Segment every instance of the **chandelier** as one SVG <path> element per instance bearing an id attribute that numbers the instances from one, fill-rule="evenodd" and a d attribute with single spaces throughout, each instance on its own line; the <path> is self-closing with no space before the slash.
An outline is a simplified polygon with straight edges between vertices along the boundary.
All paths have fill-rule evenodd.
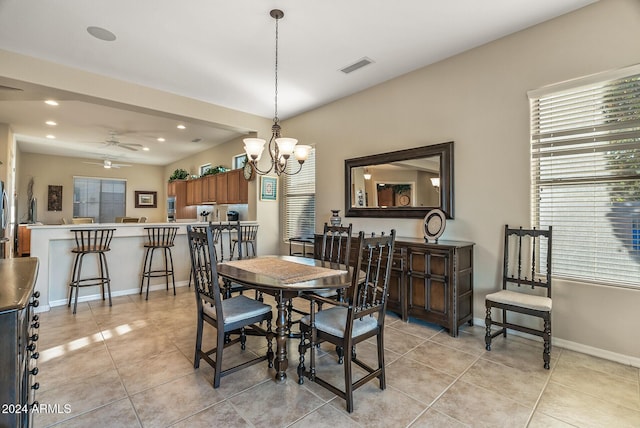
<path id="1" fill-rule="evenodd" d="M 297 144 L 298 139 L 281 137 L 281 128 L 279 124 L 278 111 L 278 21 L 284 17 L 284 12 L 278 9 L 270 10 L 270 16 L 274 18 L 276 23 L 275 28 L 275 111 L 272 128 L 272 134 L 269 142 L 267 146 L 271 160 L 270 167 L 266 170 L 262 170 L 258 168 L 258 163 L 264 150 L 266 141 L 260 138 L 247 138 L 243 140 L 245 145 L 244 148 L 249 162 L 256 173 L 260 175 L 266 175 L 273 171 L 278 176 L 282 174 L 291 175 L 297 174 L 302 169 L 302 165 L 308 157 L 312 146 Z M 293 154 L 299 165 L 298 169 L 294 172 L 286 172 L 288 162 Z"/>

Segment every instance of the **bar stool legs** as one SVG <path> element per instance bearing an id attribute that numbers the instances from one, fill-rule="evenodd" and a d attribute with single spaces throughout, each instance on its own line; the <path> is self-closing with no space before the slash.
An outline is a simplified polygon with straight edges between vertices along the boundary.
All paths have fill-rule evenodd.
<path id="1" fill-rule="evenodd" d="M 146 295 L 145 300 L 148 300 L 150 283 L 150 279 L 153 277 L 165 277 L 166 283 L 166 289 L 169 290 L 169 277 L 171 277 L 173 289 L 173 294 L 176 295 L 173 260 L 171 250 L 169 247 L 147 247 L 146 250 L 140 288 L 140 295 L 143 292 L 145 279 L 146 279 Z M 153 261 L 153 255 L 156 249 L 162 249 L 164 268 L 162 269 L 152 269 Z"/>
<path id="2" fill-rule="evenodd" d="M 109 306 L 112 306 L 109 271 L 105 252 L 110 251 L 109 245 L 112 238 L 114 229 L 87 229 L 83 230 L 71 230 L 75 235 L 76 246 L 71 250 L 75 255 L 71 277 L 68 304 L 70 308 L 75 289 L 75 296 L 73 310 L 74 315 L 77 310 L 78 296 L 80 287 L 93 286 L 101 286 L 102 299 L 105 300 L 105 285 L 109 299 Z M 97 276 L 82 278 L 82 270 L 84 258 L 86 254 L 95 254 L 98 258 L 98 271 Z"/>
<path id="3" fill-rule="evenodd" d="M 173 247 L 178 227 L 170 226 L 172 227 L 145 227 L 148 235 L 148 241 L 144 246 L 146 250 L 143 265 L 140 287 L 140 295 L 143 291 L 146 277 L 146 295 L 145 299 L 148 300 L 151 277 L 165 277 L 166 289 L 169 290 L 169 277 L 171 277 L 173 288 L 173 294 L 176 295 L 176 291 L 174 273 L 174 268 L 171 247 Z M 153 256 L 156 249 L 161 249 L 163 257 L 163 269 L 153 268 Z"/>

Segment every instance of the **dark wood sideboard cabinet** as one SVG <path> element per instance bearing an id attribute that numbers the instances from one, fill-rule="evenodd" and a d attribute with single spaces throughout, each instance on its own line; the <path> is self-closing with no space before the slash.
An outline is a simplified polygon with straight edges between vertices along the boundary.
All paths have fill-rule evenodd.
<path id="1" fill-rule="evenodd" d="M 424 239 L 417 238 L 397 237 L 396 239 L 389 292 L 387 304 L 387 309 L 400 315 L 404 322 L 412 318 L 419 319 L 445 327 L 454 338 L 458 335 L 458 328 L 465 323 L 473 324 L 473 261 L 474 243 L 459 241 L 440 241 L 436 243 L 426 243 Z M 317 258 L 321 252 L 322 235 L 315 234 L 314 254 Z M 357 237 L 352 239 L 352 263 L 355 257 Z"/>
<path id="2" fill-rule="evenodd" d="M 39 405 L 35 400 L 35 392 L 40 386 L 35 380 L 38 370 L 36 363 L 39 356 L 37 349 L 39 318 L 33 311 L 38 305 L 39 292 L 34 292 L 38 262 L 37 258 L 15 258 L 0 260 L 0 333 L 1 337 L 0 356 L 0 404 L 2 408 L 0 414 L 0 427 L 32 427 L 32 408 Z"/>

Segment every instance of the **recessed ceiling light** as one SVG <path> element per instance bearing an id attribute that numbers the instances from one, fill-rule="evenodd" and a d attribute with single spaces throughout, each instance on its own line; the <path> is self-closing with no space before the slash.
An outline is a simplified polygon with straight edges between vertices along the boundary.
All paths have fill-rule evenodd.
<path id="1" fill-rule="evenodd" d="M 55 135 L 50 134 L 46 135 L 46 138 L 50 139 L 54 139 L 57 137 L 53 136 Z"/>
<path id="2" fill-rule="evenodd" d="M 45 122 L 46 124 L 47 125 L 51 126 L 55 126 L 58 124 L 54 121 L 50 120 Z"/>
<path id="3" fill-rule="evenodd" d="M 100 27 L 94 26 L 87 27 L 87 32 L 96 38 L 105 41 L 116 41 L 116 35 L 110 31 Z"/>
<path id="4" fill-rule="evenodd" d="M 150 148 L 148 147 L 143 147 L 142 150 L 145 151 L 150 151 Z"/>
<path id="5" fill-rule="evenodd" d="M 52 106 L 57 106 L 60 104 L 56 101 L 51 99 L 45 101 L 46 104 Z"/>
<path id="6" fill-rule="evenodd" d="M 156 141 L 161 142 L 165 142 L 165 139 L 161 137 L 160 137 L 156 139 L 158 140 Z"/>
<path id="7" fill-rule="evenodd" d="M 177 125 L 177 128 L 182 130 L 186 129 L 186 126 L 182 124 L 178 124 L 180 125 Z"/>

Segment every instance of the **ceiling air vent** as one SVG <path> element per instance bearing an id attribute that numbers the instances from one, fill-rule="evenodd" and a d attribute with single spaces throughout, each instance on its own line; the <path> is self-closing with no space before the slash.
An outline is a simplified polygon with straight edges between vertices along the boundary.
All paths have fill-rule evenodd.
<path id="1" fill-rule="evenodd" d="M 352 64 L 341 69 L 339 70 L 343 72 L 343 73 L 348 74 L 359 69 L 368 65 L 374 62 L 374 61 L 369 58 L 365 57 Z"/>

